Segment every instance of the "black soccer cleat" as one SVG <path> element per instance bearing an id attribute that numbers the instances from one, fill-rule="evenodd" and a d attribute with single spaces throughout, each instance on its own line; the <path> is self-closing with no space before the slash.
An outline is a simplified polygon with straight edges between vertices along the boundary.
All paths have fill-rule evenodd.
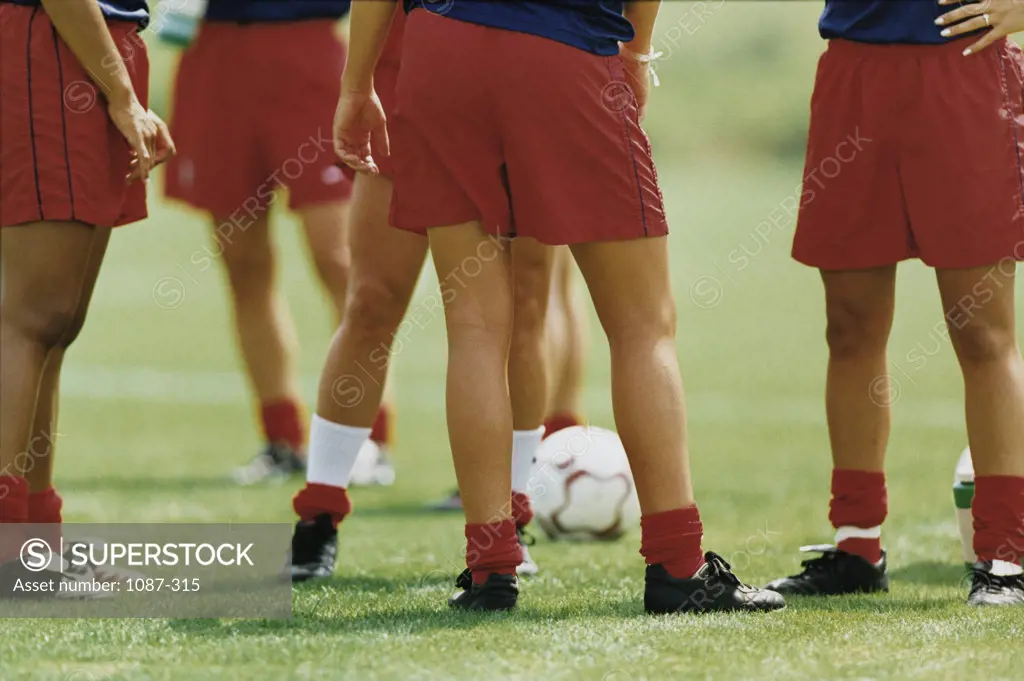
<path id="1" fill-rule="evenodd" d="M 889 592 L 886 554 L 883 550 L 880 563 L 874 564 L 859 556 L 845 552 L 832 545 L 813 545 L 801 547 L 801 552 L 819 552 L 821 556 L 803 561 L 802 565 L 804 569 L 800 574 L 774 580 L 765 588 L 785 595 L 824 596 L 865 593 Z"/>
<path id="2" fill-rule="evenodd" d="M 302 582 L 316 578 L 330 578 L 334 572 L 337 556 L 337 531 L 329 514 L 321 514 L 312 521 L 301 521 L 296 524 L 287 566 L 290 578 L 293 583 Z"/>
<path id="3" fill-rule="evenodd" d="M 971 566 L 971 586 L 968 598 L 968 604 L 972 606 L 1024 606 L 1024 574 L 1002 575 L 993 574 L 993 562 L 978 562 Z"/>
<path id="4" fill-rule="evenodd" d="M 785 599 L 778 593 L 743 584 L 732 572 L 729 564 L 714 552 L 707 552 L 705 556 L 705 563 L 692 578 L 684 579 L 673 577 L 661 564 L 649 565 L 646 570 L 644 601 L 645 611 L 649 614 L 725 612 L 730 611 L 764 612 L 784 609 Z"/>
<path id="5" fill-rule="evenodd" d="M 475 584 L 472 579 L 471 570 L 465 569 L 456 580 L 456 587 L 462 590 L 448 599 L 449 607 L 468 610 L 501 611 L 516 609 L 519 591 L 517 575 L 490 574 L 484 584 Z"/>
<path id="6" fill-rule="evenodd" d="M 305 462 L 300 453 L 285 444 L 277 443 L 269 443 L 258 455 L 247 464 L 234 470 L 231 477 L 237 484 L 246 486 L 269 480 L 280 480 L 305 472 Z"/>

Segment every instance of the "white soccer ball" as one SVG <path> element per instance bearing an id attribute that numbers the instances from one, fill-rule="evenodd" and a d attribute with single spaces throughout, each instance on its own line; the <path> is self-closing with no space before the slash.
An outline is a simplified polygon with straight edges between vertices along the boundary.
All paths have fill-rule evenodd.
<path id="1" fill-rule="evenodd" d="M 639 524 L 640 510 L 633 479 L 623 445 L 617 434 L 607 429 L 588 426 L 578 426 L 562 430 L 545 439 L 538 450 L 528 492 L 531 499 L 537 524 L 551 539 L 614 540 Z"/>
<path id="2" fill-rule="evenodd" d="M 389 486 L 395 483 L 395 471 L 382 450 L 380 445 L 371 440 L 367 440 L 360 449 L 350 477 L 350 486 L 356 487 L 373 486 Z"/>

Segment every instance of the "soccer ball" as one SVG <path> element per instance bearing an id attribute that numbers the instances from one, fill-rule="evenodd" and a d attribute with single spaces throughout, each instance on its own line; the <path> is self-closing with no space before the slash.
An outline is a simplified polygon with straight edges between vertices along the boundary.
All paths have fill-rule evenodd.
<path id="1" fill-rule="evenodd" d="M 536 521 L 545 534 L 551 539 L 610 540 L 620 537 L 625 531 L 639 524 L 640 510 L 633 479 L 624 448 L 617 434 L 602 428 L 587 426 L 576 426 L 559 431 L 544 440 L 538 450 L 528 492 L 531 499 Z"/>
<path id="2" fill-rule="evenodd" d="M 350 477 L 350 485 L 354 487 L 373 486 L 389 486 L 394 484 L 395 478 L 395 471 L 385 450 L 382 446 L 371 440 L 367 440 L 360 449 Z"/>
<path id="3" fill-rule="evenodd" d="M 959 531 L 962 543 L 963 555 L 965 563 L 972 564 L 976 561 L 976 555 L 973 548 L 973 522 L 971 508 L 974 492 L 974 482 L 975 474 L 970 449 L 966 448 L 962 453 L 955 469 L 953 492 L 959 527 Z"/>

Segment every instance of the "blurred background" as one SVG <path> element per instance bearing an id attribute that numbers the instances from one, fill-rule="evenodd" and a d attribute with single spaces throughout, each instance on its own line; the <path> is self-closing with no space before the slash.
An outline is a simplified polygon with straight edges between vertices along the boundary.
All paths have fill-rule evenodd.
<path id="1" fill-rule="evenodd" d="M 681 669 L 714 678 L 965 678 L 983 664 L 991 678 L 1019 678 L 1019 656 L 1000 641 L 1021 629 L 1009 619 L 981 619 L 963 611 L 960 547 L 951 493 L 954 465 L 966 442 L 960 378 L 932 273 L 916 262 L 900 268 L 896 323 L 889 348 L 895 418 L 888 465 L 890 517 L 885 531 L 898 593 L 886 600 L 850 599 L 842 619 L 824 606 L 792 610 L 766 627 L 725 618 L 671 623 L 635 618 L 640 580 L 637 532 L 614 544 L 539 543 L 531 550 L 544 572 L 530 585 L 530 608 L 516 624 L 483 623 L 473 634 L 489 631 L 511 655 L 499 660 L 491 648 L 466 646 L 468 625 L 440 610 L 463 557 L 461 515 L 423 512 L 454 485 L 444 418 L 444 324 L 438 311 L 419 310 L 421 320 L 394 359 L 392 380 L 397 406 L 396 485 L 354 491 L 355 512 L 342 528 L 338 575 L 329 586 L 295 590 L 296 619 L 287 623 L 186 623 L 55 620 L 19 629 L 0 655 L 0 678 L 36 679 L 357 678 L 478 678 L 482 668 L 497 678 L 678 678 Z M 826 515 L 830 464 L 823 401 L 826 354 L 822 292 L 818 274 L 789 259 L 801 179 L 811 88 L 822 41 L 816 36 L 821 1 L 664 2 L 655 45 L 665 53 L 647 121 L 668 212 L 694 478 L 709 546 L 721 551 L 752 584 L 794 571 L 800 545 L 828 541 L 832 534 Z M 163 199 L 161 173 L 150 182 L 150 220 L 115 232 L 85 330 L 64 363 L 57 474 L 68 522 L 293 522 L 289 497 L 299 483 L 238 488 L 227 477 L 263 445 L 236 347 L 226 284 L 205 216 Z M 278 277 L 299 331 L 304 396 L 311 404 L 334 322 L 308 261 L 298 225 L 279 200 L 273 211 Z M 585 396 L 586 418 L 612 427 L 607 348 L 589 303 L 591 337 Z M 168 117 L 179 49 L 159 42 L 150 28 L 152 107 Z M 438 284 L 428 263 L 412 309 Z M 585 611 L 590 630 L 576 623 Z"/>

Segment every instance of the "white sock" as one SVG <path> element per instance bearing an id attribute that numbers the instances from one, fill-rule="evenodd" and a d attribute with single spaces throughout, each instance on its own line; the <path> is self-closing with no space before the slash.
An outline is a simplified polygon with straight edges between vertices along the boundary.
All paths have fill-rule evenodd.
<path id="1" fill-rule="evenodd" d="M 343 488 L 347 488 L 361 447 L 368 440 L 371 428 L 351 427 L 329 421 L 314 414 L 312 418 L 307 455 L 307 482 Z"/>
<path id="2" fill-rule="evenodd" d="M 543 438 L 544 428 L 542 427 L 535 430 L 522 430 L 513 432 L 512 464 L 511 477 L 513 491 L 527 493 L 537 451 Z"/>
<path id="3" fill-rule="evenodd" d="M 1012 576 L 1024 574 L 1024 568 L 1019 564 L 996 559 L 992 561 L 992 565 L 989 573 L 996 576 Z"/>

